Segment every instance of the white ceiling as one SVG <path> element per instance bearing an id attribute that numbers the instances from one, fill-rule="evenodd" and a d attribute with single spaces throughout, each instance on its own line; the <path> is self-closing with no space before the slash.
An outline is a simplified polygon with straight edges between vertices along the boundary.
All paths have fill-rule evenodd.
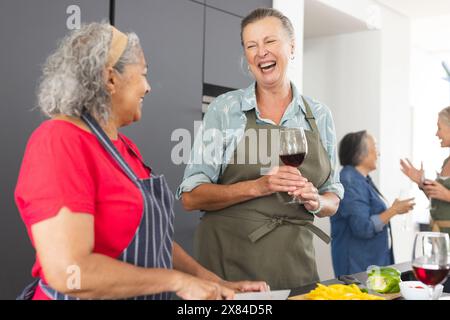
<path id="1" fill-rule="evenodd" d="M 411 18 L 422 18 L 438 16 L 446 15 L 450 15 L 450 0 L 376 0 L 377 2 L 398 12 L 402 14 Z"/>
<path id="2" fill-rule="evenodd" d="M 450 15 L 443 16 L 428 18 L 413 19 L 411 25 L 411 37 L 412 45 L 423 49 L 432 53 L 440 53 L 445 52 L 450 53 Z"/>
<path id="3" fill-rule="evenodd" d="M 304 38 L 313 38 L 318 37 L 331 36 L 339 34 L 350 33 L 369 30 L 367 24 L 362 22 L 362 21 L 315 0 L 305 0 L 304 19 Z"/>

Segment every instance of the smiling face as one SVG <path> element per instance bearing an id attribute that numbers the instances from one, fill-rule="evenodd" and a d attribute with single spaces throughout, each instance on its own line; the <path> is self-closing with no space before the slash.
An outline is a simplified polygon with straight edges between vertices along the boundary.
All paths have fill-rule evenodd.
<path id="1" fill-rule="evenodd" d="M 116 70 L 110 70 L 110 77 L 108 85 L 111 94 L 112 112 L 112 118 L 117 128 L 118 127 L 122 127 L 140 120 L 142 115 L 142 105 L 144 97 L 151 89 L 147 79 L 147 65 L 143 53 L 140 53 L 139 63 L 126 65 L 122 73 L 120 73 Z"/>
<path id="2" fill-rule="evenodd" d="M 242 37 L 245 55 L 249 67 L 259 86 L 266 88 L 273 88 L 288 82 L 287 75 L 287 69 L 290 58 L 293 54 L 294 50 L 294 40 L 289 37 L 288 32 L 284 29 L 280 20 L 275 17 L 267 17 L 247 25 L 242 32 Z"/>
<path id="3" fill-rule="evenodd" d="M 438 130 L 437 128 L 436 136 L 440 139 L 441 147 L 450 147 L 450 127 L 443 117 L 439 117 L 437 124 Z"/>

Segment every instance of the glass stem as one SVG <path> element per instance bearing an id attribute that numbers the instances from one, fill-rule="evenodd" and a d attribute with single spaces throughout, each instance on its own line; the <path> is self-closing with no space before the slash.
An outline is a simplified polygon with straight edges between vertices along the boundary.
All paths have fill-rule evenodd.
<path id="1" fill-rule="evenodd" d="M 434 296 L 434 292 L 435 286 L 433 286 L 429 285 L 428 287 L 430 298 L 429 300 L 435 300 Z"/>

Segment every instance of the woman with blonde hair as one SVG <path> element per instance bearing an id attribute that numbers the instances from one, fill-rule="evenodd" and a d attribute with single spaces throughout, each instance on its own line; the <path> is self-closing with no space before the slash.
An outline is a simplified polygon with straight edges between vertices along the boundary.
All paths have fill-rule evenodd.
<path id="1" fill-rule="evenodd" d="M 411 162 L 407 159 L 400 161 L 402 172 L 418 185 L 419 187 L 431 201 L 431 207 L 430 211 L 432 231 L 437 231 L 450 233 L 450 156 L 444 160 L 441 171 L 436 179 L 436 180 L 425 179 L 424 174 L 423 165 L 422 163 L 420 169 L 415 168 Z M 437 128 L 436 136 L 440 139 L 441 148 L 450 148 L 450 106 L 441 110 L 438 115 Z"/>

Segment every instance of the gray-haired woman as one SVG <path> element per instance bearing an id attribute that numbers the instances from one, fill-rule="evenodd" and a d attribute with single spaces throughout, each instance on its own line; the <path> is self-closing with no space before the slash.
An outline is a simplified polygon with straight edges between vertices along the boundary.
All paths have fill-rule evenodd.
<path id="1" fill-rule="evenodd" d="M 341 182 L 345 189 L 345 197 L 341 202 L 337 213 L 330 218 L 332 239 L 331 246 L 334 272 L 336 276 L 356 273 L 364 271 L 371 265 L 387 266 L 394 263 L 393 250 L 389 245 L 390 221 L 395 215 L 407 213 L 414 208 L 414 198 L 401 200 L 396 199 L 390 207 L 370 177 L 370 173 L 377 169 L 378 151 L 374 137 L 365 130 L 346 134 L 341 141 L 339 147 L 339 156 L 340 162 L 343 167 L 340 173 Z"/>
<path id="2" fill-rule="evenodd" d="M 415 168 L 411 162 L 408 159 L 400 161 L 402 172 L 418 185 L 420 189 L 424 192 L 427 197 L 431 199 L 431 208 L 430 210 L 432 231 L 446 232 L 450 234 L 450 156 L 444 160 L 444 161 L 441 171 L 436 180 L 429 180 L 424 178 L 423 163 L 420 169 Z M 442 149 L 450 147 L 450 107 L 446 107 L 439 112 L 438 118 L 436 135 L 440 140 Z"/>
<path id="3" fill-rule="evenodd" d="M 133 33 L 125 34 L 105 23 L 91 23 L 65 37 L 55 53 L 47 59 L 39 92 L 39 106 L 51 119 L 43 123 L 34 131 L 27 145 L 15 193 L 16 202 L 38 256 L 31 273 L 38 279 L 21 294 L 21 299 L 103 299 L 107 298 L 168 299 L 171 291 L 185 299 L 209 299 L 232 298 L 234 290 L 264 290 L 266 285 L 261 282 L 228 283 L 199 265 L 173 241 L 173 197 L 163 176 L 158 175 L 145 165 L 139 151 L 132 141 L 119 132 L 119 128 L 140 120 L 143 98 L 151 90 L 147 80 L 147 65 L 137 36 Z"/>

